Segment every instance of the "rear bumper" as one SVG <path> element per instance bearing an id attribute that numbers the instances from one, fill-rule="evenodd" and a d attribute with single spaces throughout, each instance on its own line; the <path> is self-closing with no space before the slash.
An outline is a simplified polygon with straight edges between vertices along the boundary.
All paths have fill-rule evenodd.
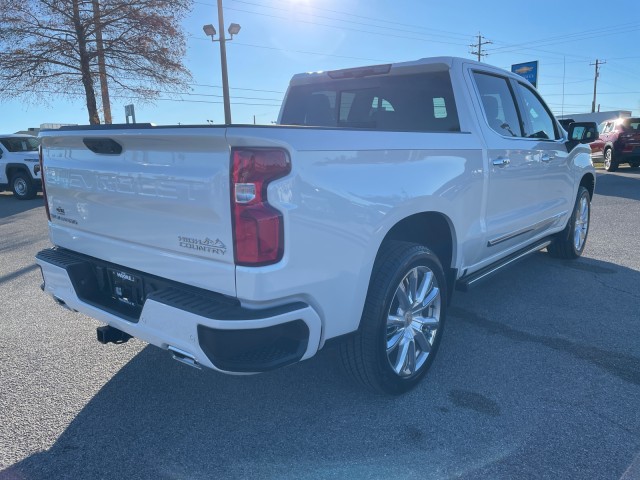
<path id="1" fill-rule="evenodd" d="M 616 153 L 615 160 L 620 163 L 623 163 L 633 161 L 640 161 L 640 149 L 632 151 L 621 151 Z"/>
<path id="2" fill-rule="evenodd" d="M 640 160 L 640 145 L 636 142 L 630 142 L 628 143 L 616 143 L 614 146 L 615 156 L 615 160 L 621 163 Z"/>
<path id="3" fill-rule="evenodd" d="M 35 260 L 42 270 L 45 291 L 59 303 L 72 310 L 83 313 L 140 339 L 164 349 L 172 347 L 191 355 L 198 364 L 227 373 L 255 373 L 277 368 L 309 358 L 317 352 L 321 333 L 321 321 L 314 309 L 305 303 L 296 302 L 260 310 L 243 308 L 236 299 L 147 275 L 141 272 L 132 272 L 146 284 L 142 305 L 135 307 L 122 304 L 109 293 L 109 286 L 95 276 L 107 268 L 127 269 L 96 259 L 61 249 L 49 249 L 39 252 Z"/>

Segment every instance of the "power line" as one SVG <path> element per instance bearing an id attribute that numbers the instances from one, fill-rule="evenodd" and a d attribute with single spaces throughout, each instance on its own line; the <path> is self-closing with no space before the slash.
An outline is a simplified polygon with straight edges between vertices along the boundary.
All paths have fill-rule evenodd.
<path id="1" fill-rule="evenodd" d="M 293 53 L 306 54 L 330 57 L 357 60 L 380 62 L 388 62 L 388 60 L 349 56 L 331 54 L 319 52 L 305 51 L 285 49 L 260 45 L 250 44 L 234 41 L 233 45 L 245 46 L 250 47 L 284 52 Z M 194 39 L 207 41 L 208 40 L 190 33 L 189 37 Z M 261 91 L 277 93 L 282 93 L 284 92 L 279 92 L 264 90 L 255 90 L 257 91 Z M 243 89 L 247 91 L 252 89 Z"/>
<path id="2" fill-rule="evenodd" d="M 277 91 L 261 89 L 246 88 L 234 87 L 230 87 L 230 91 L 231 90 L 251 91 L 256 92 L 273 93 L 284 94 L 284 91 Z M 205 84 L 193 83 L 187 83 L 187 85 L 203 87 L 216 88 L 222 88 L 222 86 L 218 85 Z"/>
<path id="3" fill-rule="evenodd" d="M 293 53 L 307 54 L 323 56 L 328 56 L 338 58 L 343 58 L 348 59 L 369 61 L 378 62 L 388 62 L 388 60 L 375 59 L 369 58 L 346 56 L 342 55 L 328 54 L 317 52 L 303 51 L 283 49 L 275 47 L 271 47 L 260 45 L 249 44 L 238 42 L 234 44 L 236 45 L 257 48 L 286 52 Z"/>
<path id="4" fill-rule="evenodd" d="M 582 39 L 583 37 L 592 38 L 595 36 L 600 36 L 615 35 L 621 33 L 626 33 L 637 30 L 640 24 L 637 21 L 624 24 L 619 24 L 612 26 L 603 27 L 550 37 L 542 39 L 519 43 L 520 44 L 508 44 L 504 46 L 491 49 L 492 52 L 503 51 L 500 53 L 509 53 L 503 50 L 508 50 L 519 47 L 525 47 L 530 44 L 535 44 L 539 46 L 547 46 L 568 41 L 573 41 Z M 632 30 L 624 30 L 630 28 Z"/>
<path id="5" fill-rule="evenodd" d="M 230 90 L 249 91 L 254 92 L 269 93 L 284 94 L 284 91 L 277 91 L 271 90 L 250 88 L 234 87 L 230 87 Z M 222 88 L 222 85 L 204 84 L 190 82 L 186 82 L 185 85 L 202 87 L 215 88 Z M 136 77 L 117 77 L 123 79 L 136 80 Z"/>
<path id="6" fill-rule="evenodd" d="M 344 31 L 351 31 L 368 34 L 389 37 L 427 42 L 453 45 L 460 46 L 464 46 L 464 44 L 423 38 L 400 35 L 384 32 L 376 32 L 338 25 L 331 25 L 324 23 L 315 22 L 307 20 L 297 19 L 295 22 L 337 29 Z M 291 20 L 286 17 L 247 10 L 230 7 L 226 7 L 227 10 L 231 10 L 246 13 L 257 15 L 264 17 L 287 20 Z M 212 6 L 212 4 L 201 2 L 193 2 L 201 5 Z"/>
<path id="7" fill-rule="evenodd" d="M 393 28 L 394 31 L 405 32 L 407 27 L 427 32 L 431 31 L 436 33 L 427 33 L 427 35 L 438 35 L 450 38 L 456 40 L 462 40 L 468 38 L 468 35 L 444 30 L 428 28 L 420 25 L 409 24 L 360 15 L 354 14 L 344 11 L 329 9 L 315 6 L 308 6 L 313 10 L 334 13 L 343 16 L 347 16 L 367 20 L 374 22 L 400 26 L 405 28 Z M 368 23 L 348 21 L 342 18 L 326 17 L 315 14 L 306 14 L 317 18 L 321 18 L 368 26 L 378 28 L 389 29 L 389 27 L 385 27 Z M 290 9 L 283 8 L 241 0 L 232 0 L 233 2 L 275 10 L 284 11 L 290 11 Z M 409 32 L 416 33 L 420 34 L 420 32 Z"/>
<path id="8" fill-rule="evenodd" d="M 555 51 L 551 51 L 538 48 L 540 46 L 548 46 L 560 43 L 564 43 L 587 38 L 594 38 L 638 31 L 638 22 L 630 22 L 630 23 L 587 30 L 543 39 L 515 44 L 509 44 L 505 42 L 493 40 L 495 43 L 504 45 L 489 50 L 489 52 L 502 54 L 511 53 L 522 54 L 517 51 L 522 50 L 547 53 L 556 56 L 560 56 L 572 58 L 580 58 L 588 61 L 589 57 L 568 53 L 563 53 Z M 530 47 L 529 44 L 536 44 L 536 47 Z M 621 30 L 620 27 L 626 27 L 626 29 Z M 579 63 L 577 62 L 566 62 L 569 63 Z"/>
<path id="9" fill-rule="evenodd" d="M 187 103 L 197 103 L 218 104 L 222 104 L 222 101 L 202 100 L 175 99 L 171 98 L 159 98 L 149 99 L 139 96 L 118 94 L 120 95 L 111 95 L 111 97 L 118 98 L 122 98 L 134 100 L 140 100 L 152 103 L 156 101 L 182 102 Z M 46 94 L 66 95 L 79 98 L 79 99 L 84 97 L 84 92 L 66 92 L 36 89 L 8 89 L 0 91 L 3 93 L 8 93 L 19 94 L 23 93 Z M 280 107 L 280 104 L 255 103 L 249 102 L 232 102 L 236 105 L 268 107 Z"/>

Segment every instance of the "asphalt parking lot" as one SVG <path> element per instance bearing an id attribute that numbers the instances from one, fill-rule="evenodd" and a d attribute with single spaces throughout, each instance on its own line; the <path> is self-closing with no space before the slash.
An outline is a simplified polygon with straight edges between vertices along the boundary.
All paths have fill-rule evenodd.
<path id="1" fill-rule="evenodd" d="M 442 344 L 429 376 L 416 390 L 397 398 L 375 396 L 352 385 L 340 370 L 333 351 L 326 350 L 307 362 L 259 376 L 231 377 L 211 371 L 197 371 L 171 360 L 169 353 L 135 340 L 122 345 L 101 346 L 95 339 L 96 321 L 60 308 L 40 290 L 41 276 L 33 261 L 35 253 L 49 245 L 42 199 L 19 202 L 6 193 L 0 194 L 0 480 L 124 478 L 187 479 L 463 478 L 640 479 L 640 171 L 622 167 L 616 174 L 599 171 L 586 254 L 576 262 L 556 261 L 542 251 L 467 293 L 455 294 Z"/>

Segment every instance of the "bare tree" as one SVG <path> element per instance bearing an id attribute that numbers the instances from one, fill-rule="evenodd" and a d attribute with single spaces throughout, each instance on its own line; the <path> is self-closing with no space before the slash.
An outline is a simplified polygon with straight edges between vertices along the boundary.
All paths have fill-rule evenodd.
<path id="1" fill-rule="evenodd" d="M 151 101 L 160 95 L 160 88 L 178 91 L 186 89 L 190 74 L 182 62 L 187 48 L 185 36 L 181 29 L 181 21 L 191 8 L 192 0 L 0 0 L 0 94 L 0 98 L 46 98 L 52 96 L 85 97 L 90 124 L 100 123 L 95 88 L 101 75 L 103 82 L 102 99 L 108 81 L 114 95 Z"/>

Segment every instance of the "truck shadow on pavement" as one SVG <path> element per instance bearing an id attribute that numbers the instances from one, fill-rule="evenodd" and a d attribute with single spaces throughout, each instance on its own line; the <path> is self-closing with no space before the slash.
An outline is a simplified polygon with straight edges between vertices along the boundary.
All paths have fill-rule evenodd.
<path id="1" fill-rule="evenodd" d="M 401 397 L 376 396 L 355 387 L 340 372 L 335 350 L 327 349 L 310 361 L 257 376 L 233 377 L 180 365 L 158 348 L 146 347 L 103 386 L 47 451 L 36 453 L 0 473 L 1 480 L 124 478 L 185 479 L 204 478 L 541 478 L 619 478 L 639 451 L 640 412 L 640 346 L 636 340 L 638 289 L 621 290 L 618 285 L 640 285 L 640 272 L 585 257 L 576 262 L 559 262 L 540 252 L 468 293 L 455 294 L 441 350 L 427 379 L 415 390 Z M 611 294 L 609 303 L 593 293 Z M 601 438 L 619 438 L 621 442 L 601 442 Z"/>
<path id="2" fill-rule="evenodd" d="M 36 198 L 29 200 L 18 200 L 9 192 L 0 192 L 0 203 L 2 204 L 2 208 L 0 208 L 0 220 L 8 217 L 22 213 L 35 208 L 44 206 L 42 194 L 39 193 Z"/>

